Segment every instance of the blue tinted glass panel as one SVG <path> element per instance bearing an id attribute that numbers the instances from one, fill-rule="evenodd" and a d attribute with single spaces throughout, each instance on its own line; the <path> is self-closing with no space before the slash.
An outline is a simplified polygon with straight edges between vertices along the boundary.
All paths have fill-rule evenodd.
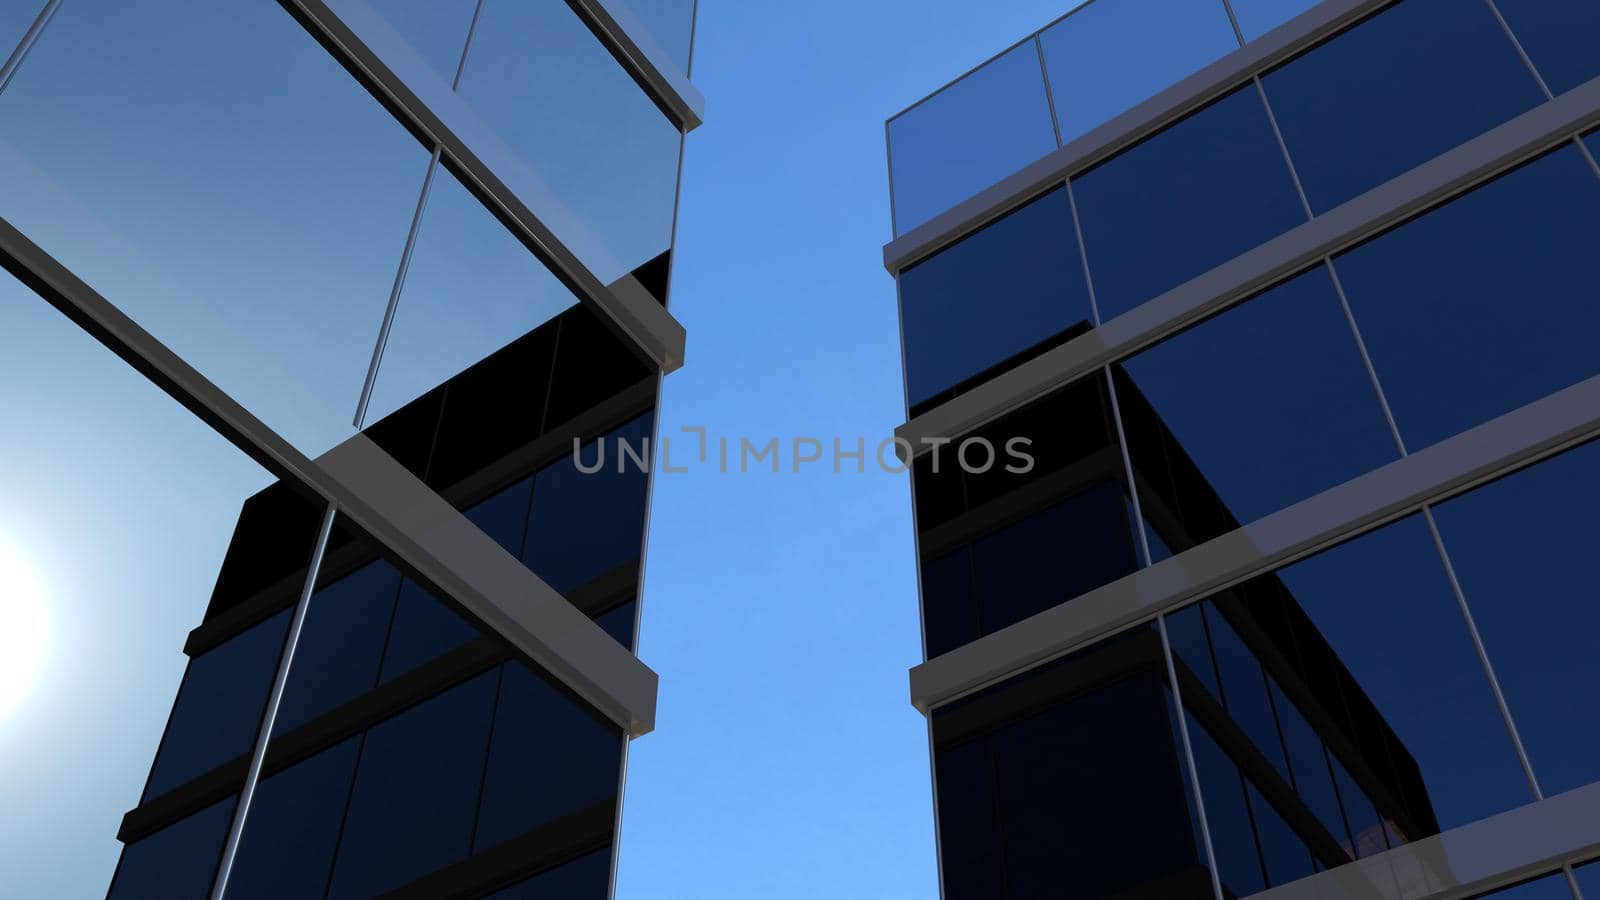
<path id="1" fill-rule="evenodd" d="M 280 6 L 244 0 L 121 2 L 117 0 L 79 0 L 63 4 L 0 100 L 0 214 L 291 443 L 313 457 L 347 438 L 429 157 L 417 140 Z"/>
<path id="2" fill-rule="evenodd" d="M 695 0 L 607 0 L 605 5 L 613 10 L 613 17 L 619 17 L 616 9 L 625 9 L 639 26 L 639 33 L 634 33 L 630 24 L 630 34 L 638 44 L 652 43 L 683 73 L 689 73 L 693 26 L 695 14 Z"/>
<path id="3" fill-rule="evenodd" d="M 1600 74 L 1600 57 L 1593 49 L 1600 40 L 1600 5 L 1568 0 L 1496 0 L 1496 5 L 1551 91 L 1558 95 Z"/>
<path id="4" fill-rule="evenodd" d="M 1600 653 L 1596 652 L 1596 635 L 1600 633 L 1600 605 L 1594 601 L 1594 549 L 1600 545 L 1600 525 L 1594 518 L 1593 500 L 1600 495 L 1600 444 L 1591 443 L 1438 506 L 1436 518 L 1494 669 L 1543 791 L 1550 796 L 1600 779 L 1600 763 L 1593 752 L 1600 730 L 1592 716 L 1575 714 L 1571 698 L 1600 691 Z"/>
<path id="5" fill-rule="evenodd" d="M 1174 3 L 1163 0 L 1121 0 L 1088 3 L 1040 34 L 1062 140 L 1069 141 L 1175 83 L 1239 46 L 1222 0 L 1190 0 Z"/>
<path id="6" fill-rule="evenodd" d="M 1591 895 L 1600 896 L 1600 863 L 1591 863 L 1574 870 L 1581 889 L 1586 897 Z"/>
<path id="7" fill-rule="evenodd" d="M 1295 791 L 1328 833 L 1350 854 L 1351 843 L 1321 736 L 1274 680 L 1271 685 L 1274 706 L 1289 757 Z"/>
<path id="8" fill-rule="evenodd" d="M 631 650 L 635 650 L 635 626 L 637 615 L 637 606 L 635 601 L 629 601 L 594 618 L 597 625 L 621 645 Z"/>
<path id="9" fill-rule="evenodd" d="M 1213 700 L 1220 703 L 1223 697 L 1221 684 L 1214 661 L 1202 606 L 1194 605 L 1165 617 L 1168 637 L 1175 664 L 1181 664 L 1200 680 Z"/>
<path id="10" fill-rule="evenodd" d="M 681 135 L 566 3 L 490 1 L 485 4 L 459 91 L 530 168 L 532 174 L 550 193 L 538 203 L 543 220 L 604 284 L 616 281 L 670 248 Z"/>
<path id="11" fill-rule="evenodd" d="M 360 746 L 359 738 L 353 738 L 261 781 L 255 794 L 227 888 L 227 900 L 279 900 L 298 897 L 321 897 L 326 890 Z"/>
<path id="12" fill-rule="evenodd" d="M 1574 300 L 1589 295 L 1600 274 L 1600 258 L 1593 253 L 1593 235 L 1600 232 L 1600 182 L 1575 148 L 1567 147 L 1514 171 L 1461 198 L 1339 257 L 1335 264 L 1406 446 L 1416 450 L 1588 377 L 1597 371 L 1591 336 L 1600 325 L 1600 307 Z"/>
<path id="13" fill-rule="evenodd" d="M 1564 874 L 1554 874 L 1507 889 L 1480 896 L 1486 900 L 1491 897 L 1495 900 L 1573 900 L 1574 896 Z"/>
<path id="14" fill-rule="evenodd" d="M 900 235 L 1053 150 L 1057 145 L 1037 49 L 1032 39 L 1015 47 L 891 121 L 888 130 L 896 230 Z"/>
<path id="15" fill-rule="evenodd" d="M 1305 216 L 1259 96 L 1253 87 L 1247 85 L 1074 180 L 1073 184 L 1101 321 L 1107 321 L 1305 221 Z"/>
<path id="16" fill-rule="evenodd" d="M 1314 871 L 1313 857 L 1305 843 L 1276 810 L 1253 785 L 1247 785 L 1247 792 L 1257 831 L 1261 853 L 1270 886 L 1279 886 L 1311 875 Z"/>
<path id="17" fill-rule="evenodd" d="M 371 5 L 418 55 L 447 83 L 452 83 L 461 59 L 477 0 L 369 0 Z"/>
<path id="18" fill-rule="evenodd" d="M 612 849 L 607 847 L 566 863 L 507 889 L 491 895 L 487 900 L 606 900 L 610 887 Z"/>
<path id="19" fill-rule="evenodd" d="M 977 610 L 974 602 L 971 548 L 963 547 L 955 552 L 936 559 L 923 562 L 920 569 L 921 596 L 926 656 L 932 658 L 977 638 L 980 634 Z"/>
<path id="20" fill-rule="evenodd" d="M 367 898 L 395 888 L 467 856 L 482 775 L 499 670 L 485 673 L 372 728 L 366 735 L 328 897 L 332 898 Z"/>
<path id="21" fill-rule="evenodd" d="M 9 58 L 45 6 L 47 0 L 6 0 L 0 7 L 0 63 Z"/>
<path id="22" fill-rule="evenodd" d="M 442 383 L 578 302 L 575 296 L 444 167 L 436 170 L 379 371 L 366 421 L 373 422 Z"/>
<path id="23" fill-rule="evenodd" d="M 533 485 L 533 480 L 529 478 L 520 481 L 466 510 L 463 514 L 465 518 L 509 553 L 516 556 L 522 549 Z"/>
<path id="24" fill-rule="evenodd" d="M 1543 96 L 1485 3 L 1451 0 L 1404 0 L 1263 77 L 1263 84 L 1313 210 L 1323 212 L 1414 167 L 1537 104 Z"/>
<path id="25" fill-rule="evenodd" d="M 1124 417 L 1152 416 L 1155 424 L 1130 433 L 1130 453 L 1136 470 L 1166 468 L 1165 451 L 1180 450 L 1192 461 L 1200 479 L 1216 493 L 1235 521 L 1247 523 L 1392 460 L 1399 454 L 1326 269 L 1318 267 L 1122 364 L 1139 396 L 1131 396 L 1119 380 L 1119 397 Z M 1162 447 L 1153 447 L 1131 435 L 1165 433 Z M 1187 543 L 1217 536 L 1215 527 L 1184 536 Z"/>
<path id="26" fill-rule="evenodd" d="M 1288 779 L 1288 768 L 1263 670 L 1256 650 L 1242 640 L 1232 624 L 1212 605 L 1204 611 L 1221 682 L 1224 706 L 1228 715 L 1250 741 L 1256 751 L 1268 760 L 1281 777 Z"/>
<path id="27" fill-rule="evenodd" d="M 107 900 L 203 900 L 209 896 L 212 881 L 234 809 L 234 798 L 229 798 L 126 847 Z"/>
<path id="28" fill-rule="evenodd" d="M 1244 40 L 1251 41 L 1316 5 L 1316 0 L 1229 0 Z"/>
<path id="29" fill-rule="evenodd" d="M 249 752 L 259 726 L 287 630 L 290 611 L 285 611 L 192 660 L 174 705 L 144 796 L 147 801 L 240 755 Z"/>
<path id="30" fill-rule="evenodd" d="M 1330 757 L 1330 763 L 1346 820 L 1354 842 L 1353 849 L 1355 858 L 1365 858 L 1384 852 L 1391 847 L 1386 835 L 1384 821 L 1366 790 L 1354 778 L 1339 760 Z"/>
<path id="31" fill-rule="evenodd" d="M 310 601 L 274 727 L 274 734 L 282 734 L 367 692 L 375 685 L 401 579 L 399 572 L 390 564 L 379 560 L 317 591 Z"/>
<path id="32" fill-rule="evenodd" d="M 1186 712 L 1188 731 L 1220 880 L 1227 891 L 1238 897 L 1248 896 L 1265 888 L 1265 881 L 1246 798 L 1245 786 L 1236 764 L 1209 733 L 1190 713 Z"/>
<path id="33" fill-rule="evenodd" d="M 622 448 L 623 444 L 648 461 L 652 416 L 646 415 L 581 448 L 579 458 L 567 457 L 541 470 L 535 477 L 531 517 L 522 560 L 551 587 L 564 593 L 638 559 L 643 542 L 649 477 Z M 593 468 L 599 463 L 599 470 L 587 473 L 578 467 Z"/>
<path id="34" fill-rule="evenodd" d="M 1031 355 L 1028 351 L 1052 345 L 1050 340 L 1075 325 L 1089 325 L 1092 315 L 1066 193 L 1058 188 L 900 274 L 899 283 L 908 401 L 913 410 L 931 398 L 981 374 L 990 374 Z"/>
<path id="35" fill-rule="evenodd" d="M 980 739 L 936 752 L 935 766 L 937 811 L 940 837 L 942 886 L 946 900 L 980 900 L 1005 896 L 1004 873 L 992 758 L 988 739 Z"/>
<path id="36" fill-rule="evenodd" d="M 622 739 L 620 732 L 520 663 L 508 663 L 504 668 L 473 850 L 479 852 L 600 803 L 610 808 L 615 802 L 620 774 Z"/>
<path id="37" fill-rule="evenodd" d="M 420 585 L 408 578 L 402 582 L 381 670 L 381 681 L 388 681 L 474 639 L 479 633 L 468 622 Z"/>

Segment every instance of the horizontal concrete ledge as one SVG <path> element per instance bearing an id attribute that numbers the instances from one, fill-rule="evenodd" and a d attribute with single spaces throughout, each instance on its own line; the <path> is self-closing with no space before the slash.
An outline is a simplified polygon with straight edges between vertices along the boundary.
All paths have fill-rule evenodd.
<path id="1" fill-rule="evenodd" d="M 892 275 L 1081 171 L 1139 141 L 1263 71 L 1278 64 L 1394 0 L 1325 0 L 1270 32 L 1219 59 L 1150 98 L 1089 131 L 1024 168 L 891 241 L 884 249 L 884 265 Z"/>
<path id="2" fill-rule="evenodd" d="M 1450 439 L 1393 462 L 1292 506 L 921 664 L 910 671 L 911 702 L 924 713 L 1141 622 L 1416 511 L 1420 506 L 1461 492 L 1509 470 L 1530 464 L 1600 433 L 1600 379 L 1597 375 Z"/>
<path id="3" fill-rule="evenodd" d="M 1554 796 L 1292 883 L 1251 896 L 1251 900 L 1453 900 L 1475 896 L 1600 855 L 1600 782 Z"/>
<path id="4" fill-rule="evenodd" d="M 1110 363 L 1126 357 L 1236 303 L 1332 254 L 1425 210 L 1600 123 L 1600 78 L 1596 78 L 1543 104 L 1115 318 L 948 401 L 895 429 L 918 456 L 930 450 L 925 438 L 959 436 Z"/>
<path id="5" fill-rule="evenodd" d="M 442 156 L 463 179 L 568 286 L 665 373 L 682 365 L 686 336 L 683 327 L 630 276 L 629 271 L 543 181 L 397 33 L 365 0 L 278 0 L 397 114 L 408 128 L 441 148 Z"/>

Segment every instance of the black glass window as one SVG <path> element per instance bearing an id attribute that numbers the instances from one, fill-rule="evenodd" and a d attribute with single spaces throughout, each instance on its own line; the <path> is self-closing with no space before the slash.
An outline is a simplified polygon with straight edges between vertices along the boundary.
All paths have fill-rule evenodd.
<path id="1" fill-rule="evenodd" d="M 1512 172 L 1447 205 L 1340 256 L 1335 264 L 1401 433 L 1413 451 L 1577 382 L 1598 371 L 1591 335 L 1600 327 L 1600 306 L 1575 300 L 1589 295 L 1600 276 L 1600 257 L 1593 252 L 1593 236 L 1600 232 L 1600 182 L 1575 147 L 1566 147 Z"/>
<path id="2" fill-rule="evenodd" d="M 975 604 L 971 548 L 963 546 L 954 552 L 923 563 L 920 570 L 921 596 L 926 649 L 929 659 L 976 639 L 981 633 Z"/>
<path id="3" fill-rule="evenodd" d="M 1486 4 L 1453 0 L 1403 0 L 1263 77 L 1263 84 L 1303 187 L 1314 210 L 1321 213 L 1420 164 L 1535 105 L 1543 96 Z"/>
<path id="4" fill-rule="evenodd" d="M 363 747 L 328 896 L 334 899 L 371 897 L 399 887 L 438 868 L 468 856 L 499 673 L 491 671 L 455 687 L 368 730 Z"/>
<path id="5" fill-rule="evenodd" d="M 1550 796 L 1600 779 L 1600 763 L 1592 749 L 1600 738 L 1600 727 L 1591 716 L 1575 712 L 1572 698 L 1600 691 L 1600 661 L 1596 635 L 1600 633 L 1600 604 L 1594 603 L 1594 560 L 1600 532 L 1593 505 L 1600 492 L 1600 443 L 1591 443 L 1436 507 L 1436 519 L 1496 674 L 1543 791 Z"/>
<path id="6" fill-rule="evenodd" d="M 378 560 L 318 590 L 310 601 L 274 727 L 275 734 L 282 734 L 371 690 L 376 681 L 401 579 L 399 572 L 388 563 Z"/>
<path id="7" fill-rule="evenodd" d="M 631 650 L 635 649 L 635 627 L 637 615 L 637 603 L 630 600 L 594 618 L 595 623 L 621 645 Z"/>
<path id="8" fill-rule="evenodd" d="M 614 806 L 620 773 L 623 738 L 619 730 L 587 710 L 524 665 L 510 662 L 504 668 L 473 848 L 481 852 L 534 829 L 599 805 Z"/>
<path id="9" fill-rule="evenodd" d="M 532 510 L 523 556 L 525 563 L 554 589 L 564 593 L 638 559 L 642 546 L 649 476 L 636 462 L 636 457 L 649 461 L 652 418 L 648 413 L 580 449 L 577 457 L 567 457 L 539 471 L 534 482 Z M 599 465 L 598 471 L 584 472 Z"/>
<path id="10" fill-rule="evenodd" d="M 936 757 L 937 810 L 942 854 L 941 878 L 947 900 L 978 900 L 1005 896 L 1003 858 L 995 792 L 994 764 L 989 740 L 977 740 L 938 751 Z"/>
<path id="11" fill-rule="evenodd" d="M 480 502 L 463 513 L 464 517 L 514 557 L 521 552 L 533 482 L 531 478 L 524 479 Z"/>
<path id="12" fill-rule="evenodd" d="M 490 896 L 487 900 L 606 900 L 610 891 L 612 849 L 608 847 L 585 855 Z"/>
<path id="13" fill-rule="evenodd" d="M 261 781 L 255 793 L 227 888 L 228 900 L 279 900 L 300 897 L 321 897 L 326 890 L 361 741 L 354 737 Z"/>
<path id="14" fill-rule="evenodd" d="M 1394 459 L 1399 454 L 1326 269 L 1318 267 L 1195 328 L 1138 354 L 1120 367 L 1127 377 L 1118 379 L 1118 398 L 1135 470 L 1144 474 L 1146 516 L 1171 544 L 1187 546 L 1215 537 L 1230 521 L 1249 522 Z M 1231 515 L 1211 515 L 1214 495 Z M 1196 501 L 1207 514 L 1184 516 Z"/>
<path id="15" fill-rule="evenodd" d="M 108 900 L 148 900 L 155 897 L 164 900 L 205 900 L 208 896 L 235 805 L 234 798 L 229 798 L 126 847 L 108 895 Z"/>
<path id="16" fill-rule="evenodd" d="M 388 681 L 478 637 L 476 629 L 438 598 L 414 581 L 408 578 L 403 580 L 400 590 L 381 669 L 381 681 Z"/>
<path id="17" fill-rule="evenodd" d="M 249 752 L 261 720 L 287 630 L 290 612 L 286 610 L 190 661 L 143 797 L 147 801 L 240 755 Z"/>
<path id="18" fill-rule="evenodd" d="M 1496 0 L 1496 5 L 1551 91 L 1558 95 L 1600 74 L 1600 57 L 1593 49 L 1600 40 L 1600 4 L 1567 0 Z"/>
<path id="19" fill-rule="evenodd" d="M 1090 271 L 1101 320 L 1105 322 L 1305 221 L 1305 215 L 1257 90 L 1247 85 L 1073 180 Z"/>
<path id="20" fill-rule="evenodd" d="M 1071 327 L 1091 321 L 1091 311 L 1066 192 L 1058 188 L 900 274 L 899 284 L 908 402 L 914 415 L 968 383 L 1012 365 L 1050 345 Z"/>
<path id="21" fill-rule="evenodd" d="M 1226 891 L 1237 897 L 1244 897 L 1264 889 L 1265 879 L 1257 847 L 1243 780 L 1238 766 L 1203 726 L 1189 713 L 1187 727 L 1199 779 L 1219 877 Z"/>

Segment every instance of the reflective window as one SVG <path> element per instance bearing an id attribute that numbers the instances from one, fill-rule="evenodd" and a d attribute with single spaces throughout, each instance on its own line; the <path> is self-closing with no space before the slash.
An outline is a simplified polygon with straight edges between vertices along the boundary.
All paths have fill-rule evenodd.
<path id="1" fill-rule="evenodd" d="M 559 345 L 551 372 L 551 385 L 545 409 L 545 429 L 550 432 L 628 388 L 656 377 L 654 369 L 647 366 L 589 308 L 579 306 L 562 315 Z"/>
<path id="2" fill-rule="evenodd" d="M 554 205 L 537 204 L 543 219 L 603 283 L 611 283 L 654 258 L 670 247 L 681 135 L 566 4 L 489 0 L 485 4 L 459 90 L 498 134 L 527 162 L 536 183 L 542 183 Z"/>
<path id="3" fill-rule="evenodd" d="M 1108 0 L 1088 3 L 1040 34 L 1062 141 L 1067 142 L 1127 110 L 1239 46 L 1222 0 Z"/>
<path id="4" fill-rule="evenodd" d="M 260 724 L 288 628 L 291 611 L 285 610 L 191 661 L 178 694 L 143 797 L 148 801 L 250 750 Z"/>
<path id="5" fill-rule="evenodd" d="M 608 847 L 593 852 L 490 896 L 487 900 L 606 900 L 610 890 L 612 848 Z"/>
<path id="6" fill-rule="evenodd" d="M 477 0 L 368 0 L 372 8 L 380 14 L 418 55 L 448 84 L 453 81 L 463 53 Z"/>
<path id="7" fill-rule="evenodd" d="M 638 34 L 630 33 L 636 42 L 643 44 L 647 41 L 654 44 L 683 74 L 690 70 L 690 55 L 695 14 L 695 0 L 608 0 L 605 4 L 617 17 L 619 9 L 624 9 L 640 27 Z"/>
<path id="8" fill-rule="evenodd" d="M 1600 896 L 1600 863 L 1592 862 L 1574 870 L 1581 889 L 1586 897 L 1592 895 Z"/>
<path id="9" fill-rule="evenodd" d="M 108 895 L 108 900 L 144 900 L 156 897 L 173 900 L 204 900 L 209 897 L 213 879 L 232 816 L 235 798 L 231 797 L 128 846 L 124 852 Z"/>
<path id="10" fill-rule="evenodd" d="M 581 448 L 578 458 L 569 456 L 539 471 L 534 480 L 532 511 L 522 557 L 528 566 L 555 590 L 565 593 L 637 560 L 641 552 L 649 482 L 648 476 L 623 449 L 624 444 L 636 454 L 648 459 L 652 416 L 648 414 Z M 598 463 L 603 465 L 598 471 L 584 472 Z"/>
<path id="11" fill-rule="evenodd" d="M 908 400 L 912 416 L 980 380 L 991 376 L 1059 343 L 1069 329 L 1090 326 L 1092 315 L 1066 192 L 1058 188 L 900 274 L 899 285 Z"/>
<path id="12" fill-rule="evenodd" d="M 517 555 L 522 551 L 533 487 L 533 478 L 525 478 L 509 487 L 499 491 L 468 509 L 463 514 L 466 519 L 501 546 L 508 554 Z"/>
<path id="13" fill-rule="evenodd" d="M 1600 231 L 1600 184 L 1575 147 L 1566 147 L 1512 172 L 1463 197 L 1339 257 L 1335 264 L 1406 446 L 1415 451 L 1596 373 L 1591 335 L 1600 324 L 1600 309 L 1573 299 L 1588 295 L 1600 273 L 1600 262 L 1592 251 L 1592 236 Z"/>
<path id="14" fill-rule="evenodd" d="M 1575 713 L 1571 698 L 1600 690 L 1600 654 L 1596 654 L 1596 634 L 1600 632 L 1600 605 L 1594 602 L 1593 558 L 1600 534 L 1591 503 L 1600 493 L 1600 444 L 1591 443 L 1436 507 L 1436 518 L 1484 643 L 1543 791 L 1550 796 L 1600 779 L 1600 766 L 1591 750 L 1600 732 L 1592 717 Z"/>
<path id="15" fill-rule="evenodd" d="M 596 804 L 605 808 L 604 818 L 609 823 L 616 800 L 621 769 L 623 737 L 619 731 L 520 662 L 504 665 L 473 848 L 479 853 L 539 827 L 590 811 Z"/>
<path id="16" fill-rule="evenodd" d="M 1252 41 L 1316 5 L 1316 0 L 1230 0 L 1230 4 L 1239 27 L 1246 41 Z"/>
<path id="17" fill-rule="evenodd" d="M 1214 737 L 1191 714 L 1186 712 L 1188 733 L 1198 776 L 1219 877 L 1226 891 L 1237 897 L 1244 897 L 1262 890 L 1266 885 L 1260 856 L 1256 845 L 1244 781 L 1237 764 L 1220 746 Z"/>
<path id="18" fill-rule="evenodd" d="M 1489 898 L 1496 900 L 1573 900 L 1574 896 L 1565 875 L 1560 873 L 1544 877 L 1506 889 L 1479 896 L 1485 900 Z"/>
<path id="19" fill-rule="evenodd" d="M 415 581 L 407 578 L 402 582 L 384 654 L 380 680 L 386 682 L 478 637 L 478 631 L 445 603 Z"/>
<path id="20" fill-rule="evenodd" d="M 0 7 L 0 65 L 9 58 L 47 3 L 47 0 L 6 0 Z"/>
<path id="21" fill-rule="evenodd" d="M 310 599 L 282 700 L 274 724 L 274 735 L 283 734 L 371 690 L 375 685 L 402 577 L 390 563 L 378 560 L 318 590 Z"/>
<path id="22" fill-rule="evenodd" d="M 595 623 L 617 642 L 631 651 L 635 650 L 635 627 L 637 616 L 636 601 L 630 600 L 594 618 Z"/>
<path id="23" fill-rule="evenodd" d="M 371 897 L 385 892 L 468 855 L 488 739 L 498 673 L 489 671 L 370 729 L 366 734 L 328 896 L 332 898 Z"/>
<path id="24" fill-rule="evenodd" d="M 1263 77 L 1263 84 L 1313 210 L 1323 212 L 1414 167 L 1537 104 L 1543 96 L 1486 4 L 1451 0 L 1403 0 Z"/>
<path id="25" fill-rule="evenodd" d="M 1034 41 L 1027 40 L 893 119 L 888 127 L 896 234 L 902 234 L 1048 153 L 1057 147 L 1039 56 Z"/>
<path id="26" fill-rule="evenodd" d="M 922 563 L 920 569 L 921 600 L 926 650 L 926 657 L 931 658 L 977 639 L 982 633 L 978 619 L 974 593 L 971 547 L 963 546 L 954 552 Z"/>
<path id="27" fill-rule="evenodd" d="M 1190 546 L 1221 534 L 1222 516 L 1184 516 L 1195 502 L 1208 507 L 1213 493 L 1235 522 L 1247 523 L 1392 460 L 1399 454 L 1326 268 L 1318 267 L 1174 338 L 1142 352 L 1119 366 L 1127 377 L 1118 379 L 1118 398 L 1134 467 L 1148 486 L 1145 515 L 1170 545 Z"/>
<path id="28" fill-rule="evenodd" d="M 940 874 L 944 897 L 950 900 L 973 900 L 1006 896 L 1001 838 L 995 794 L 993 753 L 987 740 L 977 740 L 936 752 L 937 809 L 941 856 Z"/>
<path id="29" fill-rule="evenodd" d="M 1107 321 L 1305 221 L 1305 216 L 1257 91 L 1248 84 L 1077 178 L 1073 183 L 1101 321 Z"/>
<path id="30" fill-rule="evenodd" d="M 262 779 L 253 798 L 250 813 L 229 878 L 226 895 L 229 900 L 278 900 L 295 897 L 321 897 L 326 890 L 361 742 L 354 737 L 274 775 Z"/>
<path id="31" fill-rule="evenodd" d="M 1441 562 L 1421 519 L 1412 517 L 1219 595 L 1205 604 L 1204 617 L 1218 663 L 1231 657 L 1246 674 L 1230 680 L 1227 667 L 1221 667 L 1225 710 L 1186 695 L 1185 701 L 1232 767 L 1214 763 L 1199 773 L 1214 842 L 1245 844 L 1238 813 L 1211 814 L 1214 794 L 1233 810 L 1241 774 L 1268 886 L 1310 875 L 1313 863 L 1325 867 L 1396 844 L 1412 841 L 1530 802 L 1529 790 Z M 1258 699 L 1264 710 L 1242 716 L 1233 701 L 1235 684 L 1257 687 L 1264 671 L 1268 680 Z M 1229 885 L 1241 895 L 1257 887 L 1242 861 L 1233 870 L 1251 886 Z M 1284 769 L 1284 744 L 1295 765 Z"/>
<path id="32" fill-rule="evenodd" d="M 424 214 L 375 385 L 367 421 L 374 421 L 435 387 L 576 303 L 576 297 L 471 194 L 451 172 L 441 166 L 435 173 Z"/>
<path id="33" fill-rule="evenodd" d="M 1551 91 L 1558 95 L 1600 74 L 1600 60 L 1592 50 L 1600 40 L 1600 7 L 1592 3 L 1574 3 L 1567 0 L 1496 0 L 1496 5 Z"/>
<path id="34" fill-rule="evenodd" d="M 429 156 L 414 138 L 280 6 L 240 0 L 210 2 L 83 0 L 62 5 L 0 101 L 0 214 L 297 447 L 314 457 L 353 433 L 352 420 Z M 249 41 L 217 41 L 216 35 L 249 35 Z"/>

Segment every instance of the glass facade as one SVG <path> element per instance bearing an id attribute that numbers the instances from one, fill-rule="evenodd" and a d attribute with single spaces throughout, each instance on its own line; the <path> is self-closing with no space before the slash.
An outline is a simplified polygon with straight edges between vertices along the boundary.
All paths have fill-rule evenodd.
<path id="1" fill-rule="evenodd" d="M 235 0 L 209 4 L 0 3 L 0 263 L 0 372 L 14 388 L 0 416 L 9 437 L 0 456 L 0 575 L 7 587 L 3 752 L 15 774 L 0 791 L 0 867 L 21 895 L 137 898 L 449 896 L 609 896 L 626 740 L 652 727 L 654 700 L 625 693 L 606 672 L 650 673 L 633 657 L 661 363 L 614 322 L 628 317 L 608 286 L 628 277 L 666 306 L 683 130 L 664 96 L 691 65 L 693 0 L 606 0 L 581 14 L 569 4 L 372 0 L 329 13 Z M 560 636 L 527 611 L 530 602 L 559 605 Z M 657 81 L 627 57 L 631 45 L 674 75 Z M 469 127 L 435 140 L 431 117 Z"/>
<path id="2" fill-rule="evenodd" d="M 1568 876 L 1546 860 L 1497 874 L 1421 848 L 1597 782 L 1582 718 L 1570 703 L 1596 683 L 1587 573 L 1598 442 L 1581 443 L 1544 460 L 1538 421 L 1593 388 L 1588 255 L 1600 170 L 1573 132 L 1554 131 L 1420 206 L 1375 215 L 1334 252 L 1259 276 L 1233 261 L 1500 126 L 1592 77 L 1574 50 L 1589 24 L 1575 4 L 1396 0 L 1342 23 L 1302 15 L 1312 4 L 1229 1 L 1226 37 L 1250 41 L 1276 29 L 1305 49 L 1231 72 L 1220 62 L 1207 103 L 1125 127 L 1035 197 L 1012 197 L 946 245 L 896 264 L 910 420 L 925 654 L 912 691 L 930 716 L 944 898 L 1247 897 L 1298 883 L 1286 896 L 1417 898 L 1460 887 L 1460 895 L 1574 899 Z M 1098 0 L 1040 32 L 1061 135 L 1070 141 L 1176 81 L 1106 77 L 1089 48 L 1122 40 L 1197 68 L 1230 52 L 1198 3 L 1182 36 L 1156 35 L 1138 3 Z M 975 473 L 951 465 L 955 448 L 1023 437 L 1036 465 Z M 1029 372 L 1068 374 L 1003 404 L 972 390 L 1043 354 Z M 1465 482 L 1442 475 L 1491 431 L 1508 449 Z M 1424 493 L 1385 500 L 1405 473 L 1441 473 Z M 1338 525 L 1295 544 L 1312 515 L 1338 516 Z M 1205 302 L 1148 304 L 1182 285 Z M 1105 109 L 1073 132 L 1065 109 Z M 1587 418 L 1559 446 L 1597 436 Z M 947 432 L 946 420 L 988 423 Z"/>

